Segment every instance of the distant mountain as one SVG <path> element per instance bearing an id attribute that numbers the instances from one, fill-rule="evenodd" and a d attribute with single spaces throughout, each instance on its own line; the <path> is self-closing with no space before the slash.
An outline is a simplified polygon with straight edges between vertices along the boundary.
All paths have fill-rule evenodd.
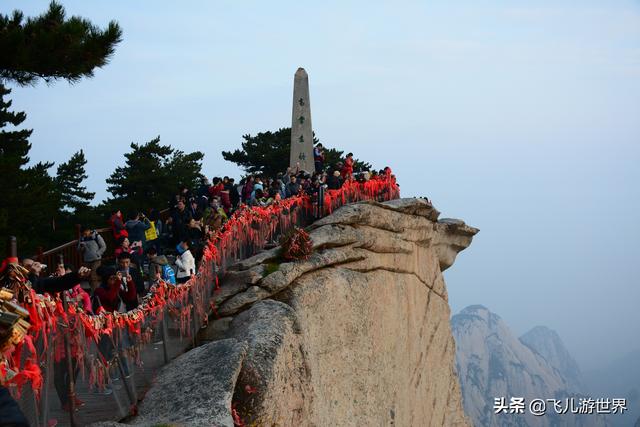
<path id="1" fill-rule="evenodd" d="M 520 339 L 515 336 L 501 318 L 482 305 L 472 305 L 451 318 L 452 331 L 456 342 L 456 365 L 461 385 L 465 412 L 476 427 L 531 426 L 609 426 L 604 417 L 595 415 L 558 414 L 550 407 L 545 416 L 535 416 L 525 411 L 524 415 L 516 414 L 494 413 L 494 399 L 504 397 L 508 404 L 510 397 L 524 397 L 526 402 L 536 399 L 564 399 L 575 396 L 577 402 L 582 395 L 580 370 L 556 333 L 546 328 L 535 328 Z M 563 369 L 568 369 L 568 374 L 563 373 Z"/>
<path id="2" fill-rule="evenodd" d="M 567 389 L 578 392 L 584 392 L 587 390 L 583 382 L 582 375 L 579 367 L 577 363 L 567 350 L 559 336 L 556 332 L 544 326 L 537 326 L 532 329 L 520 337 L 520 341 L 536 353 L 544 358 L 567 382 Z"/>
<path id="3" fill-rule="evenodd" d="M 636 427 L 640 427 L 640 349 L 638 349 L 596 370 L 586 371 L 584 374 L 584 380 L 590 392 L 595 395 L 605 397 L 627 398 L 628 411 L 620 416 L 610 417 L 615 427 L 621 427 L 634 426 L 634 422 L 637 418 Z"/>

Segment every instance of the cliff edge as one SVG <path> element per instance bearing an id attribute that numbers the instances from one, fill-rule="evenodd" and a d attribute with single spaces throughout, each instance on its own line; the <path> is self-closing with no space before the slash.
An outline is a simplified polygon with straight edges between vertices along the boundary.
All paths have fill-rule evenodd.
<path id="1" fill-rule="evenodd" d="M 213 341 L 195 350 L 202 356 L 183 355 L 162 370 L 156 387 L 152 388 L 140 406 L 136 424 L 175 423 L 182 425 L 233 425 L 233 417 L 249 425 L 332 425 L 465 426 L 470 425 L 463 412 L 459 382 L 454 370 L 455 345 L 449 324 L 450 312 L 442 272 L 453 264 L 457 253 L 468 247 L 478 230 L 456 220 L 438 220 L 439 212 L 423 199 L 401 199 L 383 203 L 363 202 L 345 206 L 307 228 L 313 243 L 313 253 L 307 261 L 281 262 L 278 247 L 238 263 L 228 272 L 220 290 L 215 296 L 220 318 L 211 324 L 205 334 Z M 191 403 L 190 396 L 179 393 L 184 383 L 195 382 L 206 372 L 213 371 L 219 361 L 226 365 L 221 378 L 200 386 L 208 395 L 208 402 Z M 227 355 L 220 360 L 214 354 Z M 199 392 L 191 387 L 188 394 Z"/>

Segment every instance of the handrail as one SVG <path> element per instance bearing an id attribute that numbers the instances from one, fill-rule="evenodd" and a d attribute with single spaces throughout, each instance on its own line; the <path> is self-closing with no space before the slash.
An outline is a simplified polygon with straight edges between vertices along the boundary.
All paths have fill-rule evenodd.
<path id="1" fill-rule="evenodd" d="M 38 254 L 38 256 L 46 256 L 54 254 L 59 251 L 68 247 L 73 246 L 78 244 L 79 240 L 80 239 L 76 239 L 71 241 L 70 241 L 61 245 Z M 99 233 L 103 233 L 108 231 L 111 229 L 107 227 L 103 228 L 94 230 Z"/>
<path id="2" fill-rule="evenodd" d="M 85 313 L 78 303 L 69 303 L 69 311 L 61 311 L 61 306 L 54 297 L 31 294 L 31 302 L 24 301 L 33 321 L 29 334 L 36 345 L 36 352 L 30 355 L 24 350 L 20 361 L 12 360 L 11 369 L 20 375 L 35 366 L 44 366 L 44 392 L 49 393 L 51 378 L 51 361 L 61 357 L 52 343 L 63 333 L 76 345 L 71 351 L 72 358 L 79 361 L 86 388 L 102 388 L 110 381 L 112 368 L 117 368 L 124 379 L 129 405 L 137 404 L 135 379 L 128 379 L 123 367 L 129 357 L 134 356 L 140 359 L 143 352 L 148 352 L 147 356 L 154 355 L 151 334 L 155 331 L 162 331 L 161 345 L 164 349 L 164 364 L 169 361 L 167 322 L 173 322 L 174 330 L 179 332 L 178 353 L 173 352 L 173 358 L 186 349 L 183 337 L 195 346 L 197 332 L 206 321 L 211 312 L 216 313 L 211 299 L 214 287 L 218 290 L 218 278 L 229 264 L 253 254 L 269 240 L 305 220 L 325 216 L 340 206 L 360 200 L 388 200 L 399 197 L 399 189 L 392 176 L 363 183 L 349 181 L 339 190 L 326 190 L 323 199 L 313 199 L 305 194 L 286 199 L 265 207 L 251 207 L 237 210 L 207 243 L 197 274 L 184 284 L 173 286 L 160 282 L 144 297 L 139 307 L 124 313 L 103 313 L 95 315 Z M 34 400 L 25 402 L 23 398 L 21 405 L 30 407 L 38 420 L 45 426 L 50 414 L 49 407 Z M 35 385 L 33 392 L 38 393 L 40 389 L 38 378 L 23 376 L 20 381 Z M 136 350 L 128 354 L 121 348 L 125 341 L 134 343 Z M 150 378 L 144 378 L 143 387 L 148 387 Z M 106 351 L 102 344 L 108 344 L 112 350 Z M 114 410 L 105 416 L 113 418 Z M 120 416 L 126 415 L 126 411 L 120 411 Z M 60 322 L 67 327 L 57 327 Z"/>

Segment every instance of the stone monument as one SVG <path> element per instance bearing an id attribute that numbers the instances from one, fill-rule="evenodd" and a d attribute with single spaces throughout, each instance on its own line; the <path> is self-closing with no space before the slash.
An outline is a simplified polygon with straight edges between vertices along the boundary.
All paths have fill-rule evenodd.
<path id="1" fill-rule="evenodd" d="M 291 140 L 290 161 L 290 166 L 295 169 L 298 164 L 301 170 L 311 173 L 315 170 L 314 166 L 313 149 L 313 137 L 311 116 L 308 75 L 303 68 L 298 68 L 294 77 L 293 103 L 292 112 Z"/>

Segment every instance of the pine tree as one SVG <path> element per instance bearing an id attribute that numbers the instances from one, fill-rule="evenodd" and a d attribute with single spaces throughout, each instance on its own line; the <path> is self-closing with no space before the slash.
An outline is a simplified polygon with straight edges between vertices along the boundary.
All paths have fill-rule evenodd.
<path id="1" fill-rule="evenodd" d="M 3 175 L 0 185 L 2 200 L 0 204 L 0 236 L 14 235 L 18 238 L 21 255 L 31 256 L 37 245 L 47 247 L 67 240 L 72 236 L 70 215 L 60 209 L 64 206 L 73 207 L 69 203 L 82 203 L 82 197 L 90 195 L 85 189 L 79 193 L 67 188 L 59 192 L 56 186 L 58 180 L 50 176 L 48 170 L 54 164 L 47 162 L 28 166 L 31 146 L 28 140 L 32 130 L 3 130 L 8 125 L 19 126 L 26 118 L 25 113 L 9 112 L 11 102 L 3 100 L 10 92 L 3 84 L 10 83 L 21 85 L 34 84 L 41 79 L 49 83 L 61 79 L 74 83 L 85 77 L 92 77 L 95 69 L 106 65 L 123 33 L 117 23 L 111 21 L 103 31 L 87 20 L 79 17 L 66 18 L 64 8 L 58 3 L 52 0 L 47 11 L 39 17 L 25 19 L 21 11 L 14 11 L 11 16 L 0 14 L 0 130 L 0 170 Z M 72 198 L 61 201 L 63 192 Z M 0 245 L 0 253 L 4 253 L 4 245 Z M 61 231 L 59 224 L 64 224 Z"/>
<path id="2" fill-rule="evenodd" d="M 258 133 L 255 137 L 248 134 L 241 136 L 245 140 L 241 144 L 242 149 L 237 149 L 233 152 L 223 151 L 222 155 L 225 160 L 230 161 L 237 164 L 247 172 L 253 174 L 264 174 L 270 176 L 274 176 L 279 172 L 284 172 L 289 165 L 290 150 L 291 128 L 281 128 L 274 132 L 268 131 Z M 314 136 L 314 143 L 319 142 Z"/>
<path id="3" fill-rule="evenodd" d="M 161 145 L 159 136 L 144 144 L 131 143 L 131 152 L 125 154 L 126 162 L 124 166 L 118 166 L 106 181 L 108 185 L 107 189 L 114 197 L 108 201 L 109 205 L 119 208 L 124 212 L 132 210 L 145 210 L 153 207 L 158 208 L 164 208 L 173 194 L 183 185 L 193 189 L 202 177 L 201 170 L 204 154 L 198 151 L 186 154 L 167 145 Z"/>
<path id="4" fill-rule="evenodd" d="M 70 82 L 76 82 L 85 77 L 92 77 L 95 69 L 106 65 L 116 46 L 121 41 L 122 31 L 115 21 L 110 22 L 105 30 L 101 30 L 86 19 L 79 17 L 66 18 L 63 6 L 52 0 L 47 11 L 39 17 L 24 19 L 23 13 L 17 10 L 10 16 L 0 14 L 0 79 L 7 79 L 22 85 L 35 84 L 40 78 L 48 82 L 59 79 L 64 79 Z"/>
<path id="5" fill-rule="evenodd" d="M 291 128 L 281 128 L 275 132 L 268 131 L 259 133 L 255 136 L 243 135 L 244 142 L 240 143 L 242 148 L 232 151 L 223 151 L 222 155 L 225 160 L 235 163 L 250 174 L 262 174 L 275 177 L 278 172 L 284 172 L 289 165 L 291 137 Z M 342 159 L 343 152 L 334 148 L 329 149 L 325 147 L 324 151 L 325 157 L 325 165 L 333 166 Z M 371 168 L 371 164 L 355 159 L 354 170 L 366 170 Z M 319 142 L 314 133 L 314 145 Z"/>
<path id="6" fill-rule="evenodd" d="M 0 167 L 3 177 L 0 181 L 0 192 L 2 199 L 0 206 L 0 236 L 14 235 L 18 237 L 20 244 L 21 252 L 31 255 L 30 251 L 35 251 L 36 245 L 47 244 L 50 240 L 53 222 L 59 209 L 59 196 L 54 182 L 47 170 L 54 164 L 50 162 L 38 163 L 27 168 L 29 160 L 28 153 L 31 147 L 28 139 L 32 131 L 23 129 L 5 130 L 7 126 L 19 127 L 26 118 L 26 113 L 9 111 L 12 101 L 5 101 L 4 97 L 11 91 L 0 84 Z"/>
<path id="7" fill-rule="evenodd" d="M 67 162 L 63 163 L 58 166 L 55 180 L 58 191 L 60 195 L 60 202 L 64 209 L 71 211 L 77 214 L 78 212 L 86 209 L 95 196 L 95 192 L 88 192 L 86 186 L 82 186 L 83 181 L 88 178 L 85 169 L 87 162 L 83 150 L 79 150 Z"/>

